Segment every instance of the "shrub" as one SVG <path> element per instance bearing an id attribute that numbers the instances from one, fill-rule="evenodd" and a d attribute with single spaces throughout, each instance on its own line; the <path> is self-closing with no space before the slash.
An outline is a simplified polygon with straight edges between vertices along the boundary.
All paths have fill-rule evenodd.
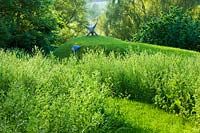
<path id="1" fill-rule="evenodd" d="M 143 25 L 139 32 L 134 35 L 134 41 L 139 41 L 153 44 L 169 46 L 187 49 L 197 50 L 200 42 L 200 37 L 199 39 L 200 33 L 199 34 L 200 27 L 200 23 L 199 18 L 195 18 L 191 15 L 189 11 L 185 12 L 182 8 L 172 7 L 166 12 L 162 12 L 160 18 L 155 18 Z"/>

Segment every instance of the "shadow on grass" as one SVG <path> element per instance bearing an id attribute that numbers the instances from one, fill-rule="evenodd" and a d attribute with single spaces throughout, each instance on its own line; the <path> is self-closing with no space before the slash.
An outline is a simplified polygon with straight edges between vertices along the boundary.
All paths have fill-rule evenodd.
<path id="1" fill-rule="evenodd" d="M 151 129 L 145 129 L 137 127 L 131 127 L 133 128 L 127 127 L 122 127 L 118 129 L 113 132 L 114 133 L 152 133 L 156 131 L 152 131 Z"/>
<path id="2" fill-rule="evenodd" d="M 112 116 L 115 114 L 110 114 L 105 118 L 103 123 L 99 125 L 100 126 L 95 128 L 91 128 L 88 130 L 84 131 L 84 133 L 155 133 L 159 131 L 155 131 L 151 129 L 139 127 L 139 125 L 136 125 L 132 123 L 132 124 L 128 122 L 124 119 L 122 115 L 118 114 L 117 116 Z"/>
<path id="3" fill-rule="evenodd" d="M 92 129 L 88 131 L 85 131 L 85 133 L 155 133 L 157 132 L 150 129 L 145 129 L 138 127 L 121 127 L 117 129 L 105 130 L 100 130 Z"/>

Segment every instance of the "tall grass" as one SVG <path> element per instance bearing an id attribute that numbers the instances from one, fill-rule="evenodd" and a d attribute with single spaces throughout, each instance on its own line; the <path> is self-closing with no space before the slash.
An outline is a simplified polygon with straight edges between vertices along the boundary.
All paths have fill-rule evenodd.
<path id="1" fill-rule="evenodd" d="M 98 71 L 94 71 L 91 75 L 87 75 L 84 71 L 75 68 L 77 63 L 72 57 L 69 61 L 60 62 L 52 58 L 44 58 L 41 53 L 37 53 L 32 57 L 27 57 L 17 58 L 18 56 L 16 52 L 13 53 L 0 51 L 0 95 L 1 93 L 0 102 L 0 120 L 1 118 L 0 127 L 0 132 L 81 132 L 99 128 L 99 127 L 103 128 L 102 124 L 109 115 L 105 113 L 105 106 L 106 108 L 105 100 L 109 93 L 109 84 L 106 82 L 103 83 L 99 82 L 100 76 Z M 106 114 L 107 117 L 103 116 Z"/>
<path id="2" fill-rule="evenodd" d="M 200 112 L 196 108 L 199 104 L 200 77 L 200 59 L 198 56 L 194 57 L 183 57 L 175 55 L 167 55 L 160 53 L 150 55 L 146 53 L 136 54 L 129 54 L 125 56 L 115 56 L 115 54 L 111 54 L 106 57 L 101 53 L 93 55 L 91 51 L 89 54 L 85 54 L 78 67 L 82 70 L 88 71 L 88 74 L 95 70 L 99 71 L 104 83 L 104 79 L 110 79 L 112 83 L 112 87 L 113 93 L 118 96 L 127 96 L 131 99 L 154 104 L 163 109 L 167 111 L 180 114 L 187 117 L 194 115 L 198 116 Z"/>
<path id="3" fill-rule="evenodd" d="M 124 123 L 124 119 L 117 107 L 110 108 L 106 99 L 113 96 L 128 97 L 133 100 L 154 104 L 159 107 L 167 111 L 177 113 L 183 116 L 189 117 L 199 122 L 200 110 L 200 57 L 182 57 L 174 55 L 167 55 L 159 53 L 152 55 L 146 53 L 136 54 L 133 53 L 125 56 L 117 56 L 112 53 L 106 57 L 103 52 L 96 52 L 88 51 L 79 61 L 75 56 L 68 59 L 59 60 L 50 55 L 49 57 L 44 57 L 40 52 L 36 52 L 33 56 L 24 55 L 15 51 L 13 52 L 5 52 L 0 50 L 0 96 L 0 132 L 71 132 L 104 131 L 111 130 L 125 125 L 128 126 L 130 124 Z"/>

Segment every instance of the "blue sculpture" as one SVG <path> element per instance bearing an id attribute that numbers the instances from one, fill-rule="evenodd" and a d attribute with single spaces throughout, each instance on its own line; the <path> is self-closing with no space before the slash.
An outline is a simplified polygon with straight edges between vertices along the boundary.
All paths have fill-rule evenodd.
<path id="1" fill-rule="evenodd" d="M 98 18 L 97 21 L 94 25 L 90 25 L 88 26 L 84 25 L 88 30 L 89 31 L 87 35 L 88 37 L 91 33 L 92 36 L 95 35 L 97 36 L 98 35 L 95 31 L 96 26 L 98 22 Z"/>
<path id="2" fill-rule="evenodd" d="M 77 45 L 73 45 L 72 48 L 73 53 L 75 54 L 81 47 L 82 46 Z"/>

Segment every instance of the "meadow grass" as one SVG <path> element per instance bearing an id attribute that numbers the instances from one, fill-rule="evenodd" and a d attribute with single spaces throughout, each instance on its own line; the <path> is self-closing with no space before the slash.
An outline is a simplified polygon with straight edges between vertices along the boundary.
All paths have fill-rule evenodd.
<path id="1" fill-rule="evenodd" d="M 1 50 L 0 53 L 0 104 L 0 132 L 95 132 L 193 132 L 199 132 L 200 102 L 200 90 L 199 86 L 200 82 L 200 61 L 198 56 L 188 57 L 158 53 L 152 55 L 145 52 L 138 54 L 131 52 L 133 54 L 117 55 L 111 52 L 109 55 L 105 55 L 103 51 L 98 52 L 92 51 L 88 51 L 83 55 L 81 60 L 74 56 L 60 60 L 51 55 L 44 57 L 38 50 L 34 55 L 30 56 L 17 51 L 10 52 Z M 177 114 L 168 114 L 170 112 Z"/>
<path id="2" fill-rule="evenodd" d="M 69 39 L 69 40 L 54 51 L 54 55 L 61 58 L 68 57 L 72 54 L 73 54 L 71 49 L 74 44 L 81 46 L 81 48 L 78 53 L 79 54 L 85 53 L 84 52 L 88 49 L 92 49 L 97 51 L 100 49 L 104 49 L 105 52 L 108 53 L 112 51 L 123 54 L 125 53 L 129 53 L 130 51 L 135 53 L 146 52 L 151 54 L 155 53 L 160 52 L 167 54 L 174 54 L 186 56 L 190 56 L 199 55 L 199 53 L 194 51 L 185 50 L 177 48 L 173 48 L 169 47 L 155 45 L 142 43 L 134 42 L 130 42 L 122 41 L 122 40 L 110 37 L 100 36 L 92 36 L 86 37 L 88 36 L 82 36 L 84 37 L 80 37 Z"/>

